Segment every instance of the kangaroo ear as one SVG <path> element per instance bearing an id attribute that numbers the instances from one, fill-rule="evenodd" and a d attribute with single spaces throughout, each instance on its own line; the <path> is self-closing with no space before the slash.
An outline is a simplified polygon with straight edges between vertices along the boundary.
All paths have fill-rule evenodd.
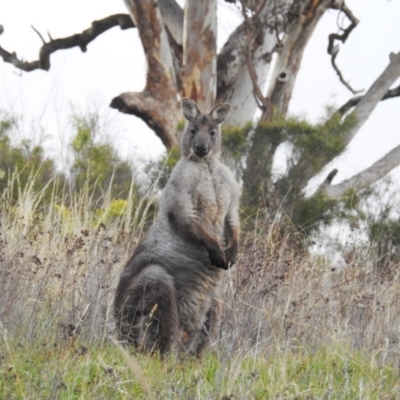
<path id="1" fill-rule="evenodd" d="M 219 104 L 214 107 L 211 111 L 210 114 L 211 116 L 215 121 L 218 125 L 223 123 L 228 116 L 230 112 L 232 106 L 228 103 L 222 103 L 224 104 Z"/>
<path id="2" fill-rule="evenodd" d="M 181 99 L 181 110 L 184 117 L 187 121 L 192 122 L 200 113 L 200 112 L 195 102 L 185 97 Z"/>

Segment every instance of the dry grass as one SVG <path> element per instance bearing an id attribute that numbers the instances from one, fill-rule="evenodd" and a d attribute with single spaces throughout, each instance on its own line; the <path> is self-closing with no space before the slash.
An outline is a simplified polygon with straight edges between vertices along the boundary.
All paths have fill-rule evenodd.
<path id="1" fill-rule="evenodd" d="M 124 206 L 124 214 L 118 217 L 110 217 L 108 212 L 113 202 L 106 196 L 101 208 L 91 207 L 90 192 L 86 191 L 79 196 L 68 196 L 69 207 L 62 205 L 64 200 L 54 200 L 44 206 L 41 202 L 41 194 L 26 190 L 16 203 L 9 200 L 7 188 L 0 198 L 0 320 L 11 336 L 21 335 L 29 340 L 45 336 L 60 335 L 64 338 L 72 337 L 78 334 L 88 339 L 106 337 L 112 330 L 112 323 L 110 313 L 115 287 L 123 264 L 142 233 L 145 226 L 149 202 L 132 198 Z"/>
<path id="2" fill-rule="evenodd" d="M 193 360 L 163 362 L 140 355 L 137 364 L 143 372 L 142 378 L 135 380 L 121 353 L 109 339 L 113 332 L 112 306 L 114 291 L 121 269 L 143 232 L 148 216 L 148 205 L 144 200 L 130 199 L 122 216 L 110 217 L 106 211 L 112 203 L 106 197 L 101 210 L 92 208 L 88 192 L 69 201 L 68 208 L 61 206 L 61 201 L 55 199 L 45 206 L 41 206 L 41 194 L 26 190 L 16 203 L 10 201 L 6 189 L 0 196 L 0 372 L 5 379 L 0 378 L 0 398 L 131 398 L 133 391 L 141 398 L 153 395 L 157 398 L 273 398 L 354 398 L 364 392 L 366 398 L 399 398 L 398 376 L 400 343 L 400 281 L 397 264 L 379 273 L 374 267 L 374 256 L 354 248 L 346 268 L 337 268 L 328 261 L 307 255 L 292 234 L 279 234 L 273 226 L 265 234 L 244 234 L 238 262 L 233 269 L 226 273 L 222 292 L 223 310 L 220 333 L 213 349 L 201 362 Z M 33 371 L 43 371 L 51 377 L 47 387 Z M 149 381 L 147 389 L 139 383 Z M 338 394 L 344 384 L 351 385 Z M 354 375 L 348 374 L 349 364 Z"/>
<path id="3" fill-rule="evenodd" d="M 282 236 L 276 235 L 273 228 L 265 234 L 253 238 L 249 235 L 245 238 L 238 262 L 232 271 L 224 287 L 225 310 L 222 321 L 221 341 L 229 350 L 243 348 L 250 349 L 255 353 L 297 348 L 305 345 L 311 349 L 317 350 L 333 344 L 338 345 L 342 344 L 353 350 L 359 350 L 380 360 L 385 361 L 389 359 L 397 363 L 400 347 L 400 265 L 392 265 L 381 272 L 375 269 L 374 256 L 363 249 L 353 249 L 352 257 L 346 267 L 338 267 L 322 257 L 313 257 L 299 249 L 292 234 Z"/>

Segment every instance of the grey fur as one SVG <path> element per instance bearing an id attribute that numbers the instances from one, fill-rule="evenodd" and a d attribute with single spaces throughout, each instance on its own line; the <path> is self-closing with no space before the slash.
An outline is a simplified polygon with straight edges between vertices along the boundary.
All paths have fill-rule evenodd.
<path id="1" fill-rule="evenodd" d="M 135 346 L 159 350 L 164 354 L 176 346 L 199 354 L 208 343 L 210 334 L 215 330 L 218 305 L 218 289 L 223 269 L 228 269 L 235 261 L 238 246 L 239 220 L 238 216 L 239 188 L 230 170 L 219 161 L 221 142 L 220 125 L 229 114 L 230 104 L 219 104 L 208 114 L 202 114 L 194 102 L 188 99 L 181 99 L 182 112 L 188 122 L 181 141 L 181 159 L 175 167 L 162 195 L 158 216 L 145 238 L 138 246 L 122 273 L 115 297 L 115 315 L 118 329 L 122 337 Z"/>

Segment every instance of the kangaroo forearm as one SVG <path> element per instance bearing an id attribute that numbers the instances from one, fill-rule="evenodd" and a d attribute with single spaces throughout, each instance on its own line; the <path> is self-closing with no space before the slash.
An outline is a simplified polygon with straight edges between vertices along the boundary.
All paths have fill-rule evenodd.
<path id="1" fill-rule="evenodd" d="M 218 239 L 209 234 L 202 226 L 197 220 L 193 219 L 188 220 L 183 218 L 180 218 L 178 214 L 173 212 L 168 212 L 168 218 L 170 223 L 180 235 L 184 237 L 200 243 L 204 245 L 208 250 L 214 250 L 221 247 L 220 246 Z"/>
<path id="2" fill-rule="evenodd" d="M 239 237 L 239 227 L 235 225 L 227 223 L 225 223 L 224 232 L 226 247 L 238 247 Z"/>

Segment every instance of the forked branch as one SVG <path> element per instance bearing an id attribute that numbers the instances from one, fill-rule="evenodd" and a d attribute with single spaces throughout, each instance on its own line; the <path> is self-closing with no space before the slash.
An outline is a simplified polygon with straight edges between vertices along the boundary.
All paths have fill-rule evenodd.
<path id="1" fill-rule="evenodd" d="M 118 25 L 123 30 L 136 27 L 128 14 L 114 14 L 103 19 L 92 22 L 92 26 L 79 34 L 75 34 L 66 38 L 54 39 L 50 37 L 50 41 L 46 43 L 43 38 L 37 30 L 33 28 L 38 34 L 44 43 L 39 52 L 39 60 L 28 62 L 18 58 L 15 52 L 9 52 L 0 46 L 0 56 L 4 62 L 10 63 L 20 70 L 28 72 L 38 69 L 49 71 L 50 67 L 50 55 L 59 50 L 69 49 L 75 47 L 79 47 L 84 52 L 86 52 L 88 44 L 106 31 Z M 3 33 L 3 29 L 0 29 L 0 34 Z"/>

